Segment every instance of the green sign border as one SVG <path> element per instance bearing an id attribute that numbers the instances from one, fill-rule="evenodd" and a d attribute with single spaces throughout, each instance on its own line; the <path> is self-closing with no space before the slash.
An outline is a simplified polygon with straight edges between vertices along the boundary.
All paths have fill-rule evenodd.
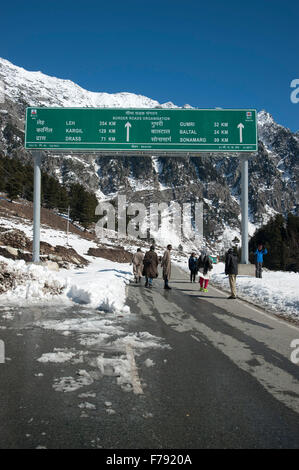
<path id="1" fill-rule="evenodd" d="M 257 118 L 257 110 L 249 108 L 223 109 L 214 108 L 204 109 L 189 109 L 176 108 L 172 109 L 166 108 L 94 108 L 90 107 L 86 108 L 78 107 L 49 107 L 31 106 L 26 108 L 25 133 L 25 142 L 24 146 L 26 150 L 43 150 L 51 152 L 66 153 L 66 152 L 77 153 L 98 153 L 105 154 L 110 153 L 117 154 L 121 153 L 125 155 L 146 155 L 150 154 L 154 155 L 159 154 L 165 156 L 173 154 L 179 156 L 188 154 L 215 153 L 256 153 L 258 149 Z M 158 147 L 160 144 L 147 143 L 141 144 L 139 143 L 135 145 L 144 145 L 145 148 L 129 148 L 133 143 L 102 143 L 97 143 L 98 147 L 94 147 L 95 143 L 87 143 L 73 144 L 74 146 L 70 147 L 65 142 L 49 143 L 41 143 L 37 144 L 34 142 L 27 143 L 27 116 L 30 109 L 57 110 L 83 110 L 124 111 L 148 111 L 153 110 L 161 112 L 183 111 L 194 112 L 202 111 L 215 112 L 226 112 L 230 111 L 255 112 L 255 134 L 256 142 L 253 144 L 198 144 L 200 148 L 193 149 L 194 144 L 183 143 L 182 146 L 185 149 L 169 148 L 165 149 Z M 218 149 L 211 149 L 211 145 L 217 145 Z M 180 146 L 180 144 L 175 143 L 166 145 Z M 235 148 L 243 145 L 243 149 Z M 104 147 L 109 144 L 109 148 Z M 148 144 L 151 148 L 146 148 Z M 54 147 L 55 143 L 58 146 Z M 157 147 L 152 146 L 157 145 Z"/>

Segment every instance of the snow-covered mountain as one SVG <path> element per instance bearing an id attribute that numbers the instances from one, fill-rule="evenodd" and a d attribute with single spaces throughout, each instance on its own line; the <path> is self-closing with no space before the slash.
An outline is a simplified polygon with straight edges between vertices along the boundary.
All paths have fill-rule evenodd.
<path id="1" fill-rule="evenodd" d="M 171 102 L 160 105 L 158 101 L 153 100 L 147 97 L 130 93 L 122 93 L 110 94 L 102 92 L 93 92 L 85 90 L 75 83 L 69 80 L 65 80 L 43 74 L 42 72 L 32 72 L 16 66 L 4 59 L 0 58 L 0 78 L 4 85 L 5 94 L 8 99 L 20 103 L 29 103 L 33 106 L 50 106 L 73 107 L 141 107 L 151 108 L 156 107 L 170 108 L 175 107 Z"/>
<path id="2" fill-rule="evenodd" d="M 79 181 L 97 194 L 99 198 L 114 198 L 119 192 L 126 194 L 128 200 L 152 202 L 164 201 L 193 202 L 204 199 L 207 217 L 205 227 L 211 238 L 221 237 L 227 226 L 230 233 L 239 229 L 240 219 L 240 174 L 239 159 L 217 154 L 204 154 L 200 157 L 143 157 L 137 158 L 85 155 L 49 155 L 44 162 L 44 169 L 66 184 L 72 181 Z M 0 106 L 0 151 L 12 157 L 27 160 L 31 159 L 30 154 L 23 149 L 25 107 L 30 106 L 127 107 L 157 107 L 177 107 L 171 102 L 162 104 L 147 97 L 130 93 L 107 94 L 87 91 L 71 81 L 48 76 L 40 72 L 30 72 L 14 65 L 8 61 L 0 58 L 0 80 L 4 85 L 4 99 Z M 277 213 L 297 212 L 298 208 L 297 176 L 298 172 L 299 136 L 275 122 L 272 116 L 264 110 L 258 113 L 259 149 L 257 156 L 251 159 L 249 165 L 249 201 L 252 232 L 255 225 Z"/>

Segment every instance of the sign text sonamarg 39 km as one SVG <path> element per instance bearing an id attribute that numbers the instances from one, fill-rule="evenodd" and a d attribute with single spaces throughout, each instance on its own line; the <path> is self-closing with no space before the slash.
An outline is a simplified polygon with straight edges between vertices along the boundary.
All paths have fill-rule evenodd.
<path id="1" fill-rule="evenodd" d="M 257 151 L 257 141 L 256 110 L 250 109 L 235 110 L 217 109 L 200 110 L 196 109 L 142 109 L 92 108 L 48 108 L 30 107 L 26 111 L 25 149 L 67 150 L 78 151 L 127 151 L 134 153 L 150 151 L 173 152 L 253 152 Z"/>

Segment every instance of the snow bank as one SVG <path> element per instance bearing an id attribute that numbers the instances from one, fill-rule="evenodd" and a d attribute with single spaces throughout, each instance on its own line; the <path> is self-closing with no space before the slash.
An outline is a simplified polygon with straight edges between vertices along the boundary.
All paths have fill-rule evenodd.
<path id="1" fill-rule="evenodd" d="M 132 269 L 129 264 L 117 263 L 100 258 L 95 258 L 87 255 L 89 248 L 97 248 L 96 243 L 82 238 L 75 234 L 69 234 L 69 245 L 90 262 L 87 268 L 67 270 L 62 269 L 57 273 L 51 272 L 45 267 L 27 264 L 23 261 L 12 261 L 0 256 L 0 260 L 8 264 L 11 270 L 16 271 L 17 276 L 24 279 L 11 290 L 0 296 L 1 305 L 8 303 L 24 306 L 33 303 L 42 303 L 56 300 L 67 305 L 74 303 L 85 305 L 91 308 L 107 311 L 121 311 L 125 313 L 129 312 L 129 307 L 125 307 L 126 295 L 126 287 L 132 278 Z M 65 245 L 67 240 L 64 232 L 41 226 L 41 240 L 51 244 L 52 246 Z M 17 219 L 4 220 L 0 218 L 0 224 L 5 222 L 6 227 L 21 230 L 32 240 L 32 225 L 23 224 Z"/>
<path id="2" fill-rule="evenodd" d="M 45 301 L 53 300 L 53 298 L 57 297 L 65 290 L 65 281 L 59 278 L 45 267 L 31 264 L 26 264 L 24 260 L 18 261 L 14 261 L 0 256 L 0 260 L 1 266 L 5 266 L 5 276 L 9 276 L 8 290 L 0 296 L 0 305 L 11 304 L 22 306 L 33 303 L 42 299 Z"/>
<path id="3" fill-rule="evenodd" d="M 263 278 L 259 279 L 249 276 L 237 276 L 237 288 L 238 296 L 247 300 L 257 305 L 265 308 L 276 313 L 285 314 L 299 318 L 299 273 L 276 271 L 263 271 Z M 214 269 L 210 280 L 215 284 L 229 291 L 228 277 L 224 273 L 224 263 L 219 263 Z"/>
<path id="4" fill-rule="evenodd" d="M 75 303 L 88 306 L 90 308 L 113 312 L 120 311 L 125 313 L 129 312 L 129 307 L 125 306 L 126 298 L 126 287 L 132 277 L 131 267 L 127 265 L 115 263 L 108 260 L 99 259 L 93 260 L 87 268 L 74 270 L 62 270 L 59 272 L 51 272 L 45 267 L 32 264 L 27 264 L 23 261 L 17 261 L 9 260 L 0 256 L 0 262 L 7 264 L 7 270 L 11 273 L 12 279 L 12 288 L 0 296 L 0 302 L 2 305 L 9 304 L 24 306 L 38 303 L 39 304 L 56 301 L 68 305 Z"/>
<path id="5" fill-rule="evenodd" d="M 299 282 L 299 273 L 276 271 L 268 271 L 263 270 L 263 279 L 259 279 L 249 276 L 237 275 L 237 291 L 238 297 L 248 301 L 271 312 L 294 317 L 299 318 L 299 292 L 298 288 Z M 215 285 L 220 287 L 229 293 L 229 281 L 224 272 L 224 263 L 215 264 L 211 273 L 211 282 Z M 189 272 L 186 259 L 175 263 L 183 270 Z"/>
<path id="6" fill-rule="evenodd" d="M 71 271 L 61 270 L 57 275 L 61 282 L 65 282 L 66 286 L 64 293 L 64 300 L 86 305 L 91 308 L 112 312 L 121 311 L 125 313 L 129 313 L 129 307 L 125 306 L 126 298 L 126 287 L 132 278 L 132 268 L 127 264 L 121 264 L 99 258 L 93 260 L 87 268 Z"/>

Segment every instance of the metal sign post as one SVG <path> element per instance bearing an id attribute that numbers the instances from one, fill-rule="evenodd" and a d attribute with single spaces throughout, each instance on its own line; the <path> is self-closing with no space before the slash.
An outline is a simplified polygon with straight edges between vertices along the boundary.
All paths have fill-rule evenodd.
<path id="1" fill-rule="evenodd" d="M 34 193 L 33 216 L 33 256 L 32 260 L 35 264 L 40 262 L 40 220 L 41 198 L 41 169 L 42 151 L 33 151 L 34 165 Z"/>
<path id="2" fill-rule="evenodd" d="M 242 239 L 241 246 L 241 264 L 249 264 L 248 253 L 248 160 L 249 154 L 240 157 L 241 163 L 241 235 Z"/>

